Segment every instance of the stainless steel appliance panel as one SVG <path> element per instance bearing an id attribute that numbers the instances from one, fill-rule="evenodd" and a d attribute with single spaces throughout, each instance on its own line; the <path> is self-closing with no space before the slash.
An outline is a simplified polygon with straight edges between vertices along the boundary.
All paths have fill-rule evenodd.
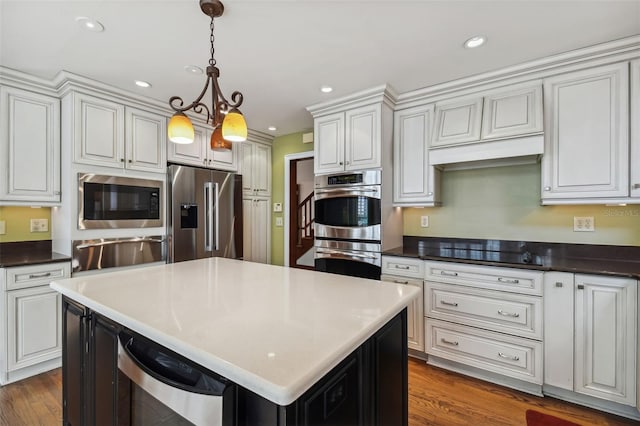
<path id="1" fill-rule="evenodd" d="M 165 239 L 161 236 L 150 236 L 146 237 L 118 238 L 83 240 L 76 240 L 72 241 L 73 254 L 72 264 L 74 273 L 92 270 L 98 270 L 115 267 L 129 266 L 161 261 L 165 261 Z"/>
<path id="2" fill-rule="evenodd" d="M 238 258 L 242 256 L 242 201 L 241 196 L 242 186 L 241 175 L 186 166 L 172 165 L 168 168 L 169 202 L 170 217 L 168 221 L 168 236 L 169 240 L 168 263 L 210 257 L 221 257 Z"/>

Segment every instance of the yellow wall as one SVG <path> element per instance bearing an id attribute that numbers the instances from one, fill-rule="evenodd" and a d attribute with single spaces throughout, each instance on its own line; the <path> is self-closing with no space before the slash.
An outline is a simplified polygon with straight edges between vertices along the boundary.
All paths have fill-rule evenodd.
<path id="1" fill-rule="evenodd" d="M 272 147 L 272 203 L 283 203 L 283 212 L 272 212 L 271 253 L 271 263 L 277 265 L 284 265 L 284 227 L 280 226 L 275 226 L 275 221 L 278 216 L 284 218 L 284 212 L 288 207 L 284 205 L 284 199 L 285 155 L 309 151 L 313 151 L 314 147 L 313 143 L 302 143 L 302 134 L 305 132 L 300 132 L 278 137 L 274 139 Z"/>
<path id="2" fill-rule="evenodd" d="M 616 206 L 594 205 L 564 206 L 540 206 L 540 164 L 459 171 L 444 172 L 442 182 L 442 207 L 404 209 L 404 235 L 535 241 L 640 246 L 640 205 Z M 573 216 L 594 216 L 595 232 L 573 232 Z M 420 228 L 421 215 L 429 215 L 429 228 Z"/>
<path id="3" fill-rule="evenodd" d="M 0 242 L 34 241 L 39 240 L 51 240 L 51 213 L 50 208 L 14 207 L 0 207 L 0 220 L 5 221 L 5 234 L 0 236 Z M 48 232 L 30 233 L 30 219 L 47 219 L 49 224 Z"/>

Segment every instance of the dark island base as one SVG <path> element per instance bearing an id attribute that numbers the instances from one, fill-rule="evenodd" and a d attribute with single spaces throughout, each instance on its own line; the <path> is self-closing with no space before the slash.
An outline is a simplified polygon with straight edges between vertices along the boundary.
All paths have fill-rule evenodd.
<path id="1" fill-rule="evenodd" d="M 224 389 L 221 393 L 222 403 L 221 422 L 212 421 L 208 424 L 248 426 L 259 425 L 408 425 L 408 376 L 406 308 L 386 324 L 294 402 L 287 406 L 280 406 L 212 372 L 194 364 L 180 355 L 147 340 L 147 342 L 188 365 L 192 365 L 224 383 Z M 154 422 L 149 418 L 160 409 L 170 411 L 151 396 L 145 396 L 143 401 L 132 404 L 132 393 L 145 395 L 118 367 L 118 336 L 125 333 L 141 340 L 145 338 L 65 297 L 63 301 L 63 416 L 65 425 L 192 424 L 167 417 L 162 421 Z"/>

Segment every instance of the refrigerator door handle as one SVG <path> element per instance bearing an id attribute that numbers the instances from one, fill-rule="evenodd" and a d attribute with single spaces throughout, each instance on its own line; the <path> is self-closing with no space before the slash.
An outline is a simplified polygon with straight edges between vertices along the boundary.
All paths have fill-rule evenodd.
<path id="1" fill-rule="evenodd" d="M 213 192 L 213 182 L 204 182 L 205 217 L 204 250 L 207 251 L 212 251 L 213 229 L 213 198 L 212 200 Z"/>
<path id="2" fill-rule="evenodd" d="M 219 207 L 220 209 L 219 200 L 219 183 L 215 182 L 217 183 L 213 183 L 214 195 L 214 200 L 215 204 L 212 210 L 214 215 L 215 215 L 214 220 L 215 220 L 214 225 L 215 232 L 214 241 L 215 242 L 214 246 L 214 250 L 219 250 Z"/>

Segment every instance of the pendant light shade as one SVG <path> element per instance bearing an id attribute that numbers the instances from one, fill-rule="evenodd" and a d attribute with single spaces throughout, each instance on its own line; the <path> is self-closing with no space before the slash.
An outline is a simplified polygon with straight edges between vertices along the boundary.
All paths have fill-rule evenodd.
<path id="1" fill-rule="evenodd" d="M 222 125 L 222 135 L 225 140 L 233 142 L 242 142 L 247 140 L 247 124 L 241 112 L 234 108 L 224 118 Z"/>
<path id="2" fill-rule="evenodd" d="M 168 137 L 171 142 L 179 144 L 189 144 L 194 142 L 194 129 L 190 119 L 182 112 L 176 112 L 169 121 L 168 128 Z"/>
<path id="3" fill-rule="evenodd" d="M 210 148 L 215 151 L 228 151 L 232 149 L 232 143 L 224 139 L 222 135 L 222 126 L 217 126 L 214 130 L 211 136 L 210 141 Z"/>

